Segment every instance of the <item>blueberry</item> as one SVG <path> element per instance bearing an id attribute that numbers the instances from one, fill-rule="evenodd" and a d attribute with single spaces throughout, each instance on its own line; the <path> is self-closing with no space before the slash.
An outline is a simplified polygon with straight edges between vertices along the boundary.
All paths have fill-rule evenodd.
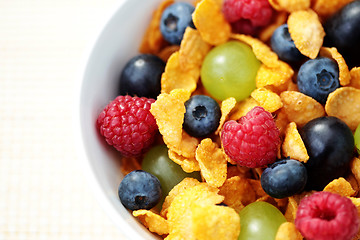
<path id="1" fill-rule="evenodd" d="M 301 61 L 304 57 L 296 47 L 290 35 L 287 24 L 282 24 L 284 25 L 279 26 L 274 32 L 271 38 L 271 47 L 275 53 L 277 53 L 280 59 L 286 62 L 296 62 Z"/>
<path id="2" fill-rule="evenodd" d="M 202 95 L 193 95 L 189 100 L 185 102 L 186 112 L 184 118 L 183 129 L 190 135 L 194 137 L 200 137 L 198 138 L 204 137 L 214 132 L 218 127 L 221 116 L 221 111 L 219 105 L 215 100 L 208 96 Z"/>
<path id="3" fill-rule="evenodd" d="M 344 176 L 349 167 L 349 164 L 354 155 L 354 137 L 349 127 L 341 120 L 335 117 L 327 116 L 325 117 L 317 118 L 310 121 L 299 130 L 301 136 L 307 150 L 310 159 L 304 164 L 308 173 L 308 180 L 306 189 L 311 190 L 322 190 L 331 180 Z"/>
<path id="4" fill-rule="evenodd" d="M 153 208 L 160 200 L 162 192 L 159 180 L 153 175 L 149 173 L 142 170 L 135 170 L 126 175 L 121 182 L 119 186 L 118 193 L 120 199 L 122 203 L 126 208 L 130 210 L 149 209 Z"/>
<path id="5" fill-rule="evenodd" d="M 343 56 L 350 67 L 356 66 L 360 66 L 360 57 L 359 59 L 360 51 L 360 1 L 358 0 L 350 3 L 345 6 L 340 10 L 332 16 L 325 22 L 324 27 L 326 34 L 324 41 L 324 46 L 336 47 Z"/>
<path id="6" fill-rule="evenodd" d="M 337 63 L 332 60 L 328 58 L 322 57 L 317 57 L 319 58 L 309 60 L 302 64 L 299 70 L 297 78 L 297 83 L 299 91 L 313 98 L 322 104 L 325 104 L 327 99 L 328 95 L 339 87 L 340 87 L 339 78 L 339 71 Z"/>
<path id="7" fill-rule="evenodd" d="M 300 162 L 296 160 L 290 159 L 285 159 L 276 162 L 268 166 L 264 171 L 261 176 L 261 184 L 264 191 L 269 195 L 275 198 L 283 198 L 288 197 L 301 192 L 304 188 L 307 182 L 307 172 L 305 166 Z"/>
<path id="8" fill-rule="evenodd" d="M 148 54 L 140 54 L 130 59 L 123 69 L 120 78 L 120 95 L 128 95 L 142 97 L 152 98 L 156 99 L 156 97 L 160 94 L 161 86 L 161 76 L 164 71 L 165 67 L 165 62 L 158 57 L 154 55 Z"/>
<path id="9" fill-rule="evenodd" d="M 160 30 L 165 40 L 172 44 L 176 45 L 180 45 L 182 39 L 186 28 L 189 26 L 192 27 L 194 26 L 192 20 L 192 14 L 195 8 L 188 3 L 182 2 L 176 2 L 165 9 L 162 15 L 160 25 Z"/>

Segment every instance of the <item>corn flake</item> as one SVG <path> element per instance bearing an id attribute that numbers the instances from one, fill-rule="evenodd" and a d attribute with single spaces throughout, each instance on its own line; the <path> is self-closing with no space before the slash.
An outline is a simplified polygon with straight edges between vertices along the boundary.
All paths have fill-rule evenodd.
<path id="1" fill-rule="evenodd" d="M 293 196 L 289 197 L 288 198 L 288 204 L 284 215 L 287 221 L 290 222 L 294 223 L 295 217 L 296 217 L 296 213 L 298 208 L 298 203 Z"/>
<path id="2" fill-rule="evenodd" d="M 286 114 L 289 121 L 294 122 L 300 127 L 304 125 L 311 120 L 320 117 L 325 116 L 325 111 L 323 106 L 318 102 L 314 99 L 302 93 L 294 91 L 283 91 L 280 95 L 282 101 L 284 105 L 283 108 Z"/>
<path id="3" fill-rule="evenodd" d="M 344 6 L 354 0 L 330 0 L 332 1 L 326 0 L 313 0 L 313 7 L 312 5 L 313 10 L 323 17 L 327 17 L 332 15 Z"/>
<path id="4" fill-rule="evenodd" d="M 278 58 L 277 54 L 271 50 L 271 48 L 264 43 L 257 39 L 248 35 L 240 34 L 232 34 L 231 37 L 233 39 L 238 40 L 245 43 L 251 47 L 257 59 L 267 66 L 267 67 L 274 68 L 278 67 L 279 65 L 280 60 Z"/>
<path id="5" fill-rule="evenodd" d="M 332 48 L 322 47 L 320 50 L 320 55 L 323 56 L 330 58 L 337 62 L 339 69 L 339 79 L 340 85 L 344 86 L 349 84 L 351 79 L 351 77 L 350 72 L 346 63 L 344 59 L 337 49 L 333 47 Z"/>
<path id="6" fill-rule="evenodd" d="M 341 178 L 335 179 L 327 184 L 323 190 L 324 191 L 338 194 L 344 196 L 349 197 L 354 195 L 355 194 L 355 190 L 354 190 L 349 182 L 344 179 L 345 178 L 339 177 Z"/>
<path id="7" fill-rule="evenodd" d="M 163 38 L 162 34 L 160 30 L 160 25 L 162 13 L 168 6 L 174 3 L 174 1 L 172 0 L 164 0 L 160 5 L 154 12 L 152 18 L 148 27 L 146 31 L 139 50 L 142 53 L 148 53 L 157 54 L 163 47 L 167 45 L 167 43 Z"/>
<path id="8" fill-rule="evenodd" d="M 223 125 L 227 119 L 231 111 L 235 108 L 236 104 L 236 99 L 232 97 L 229 98 L 224 100 L 221 104 L 221 117 L 218 128 L 217 129 L 215 132 L 215 134 L 219 134 L 219 133 L 221 130 Z"/>
<path id="9" fill-rule="evenodd" d="M 225 197 L 218 195 L 218 189 L 210 186 L 206 183 L 201 183 L 197 185 L 186 189 L 175 197 L 172 202 L 168 209 L 167 215 L 169 224 L 169 233 L 170 239 L 181 239 L 196 240 L 196 237 L 193 231 L 192 212 L 191 204 L 197 203 L 202 204 L 205 206 L 209 206 L 221 203 Z"/>
<path id="10" fill-rule="evenodd" d="M 285 132 L 285 138 L 283 142 L 282 147 L 283 155 L 286 157 L 290 157 L 291 159 L 295 159 L 305 163 L 308 161 L 309 157 L 305 146 L 297 129 L 296 122 L 292 122 L 288 124 L 288 125 Z"/>
<path id="11" fill-rule="evenodd" d="M 199 32 L 204 41 L 212 45 L 218 45 L 224 43 L 229 39 L 231 32 L 231 26 L 226 20 L 222 12 L 221 7 L 217 1 L 213 0 L 203 0 L 197 4 L 195 9 L 193 13 L 193 21 L 196 28 Z"/>
<path id="12" fill-rule="evenodd" d="M 150 111 L 156 120 L 159 130 L 163 137 L 165 143 L 169 149 L 173 148 L 178 149 L 181 143 L 182 135 L 182 128 L 184 115 L 186 111 L 184 104 L 186 100 L 190 98 L 190 92 L 182 89 L 173 90 L 170 94 L 164 93 L 160 94 L 155 102 L 151 106 Z"/>
<path id="13" fill-rule="evenodd" d="M 326 113 L 330 116 L 334 116 L 344 121 L 349 127 L 353 132 L 360 123 L 360 90 L 352 87 L 341 87 L 329 94 L 325 107 Z"/>
<path id="14" fill-rule="evenodd" d="M 360 183 L 360 159 L 355 157 L 354 157 L 350 163 L 350 167 L 351 171 L 356 179 L 357 181 L 359 185 Z"/>
<path id="15" fill-rule="evenodd" d="M 309 0 L 290 0 L 292 1 L 286 0 L 269 0 L 270 5 L 275 9 L 278 11 L 283 11 L 292 12 L 301 10 L 305 10 L 309 8 L 310 7 L 311 1 Z"/>
<path id="16" fill-rule="evenodd" d="M 349 86 L 359 89 L 360 89 L 360 67 L 355 67 L 350 70 L 351 79 L 350 84 Z"/>
<path id="17" fill-rule="evenodd" d="M 280 91 L 284 90 L 286 90 L 282 88 L 287 88 L 288 85 L 291 80 L 294 73 L 293 69 L 287 64 L 285 62 L 279 61 L 277 67 L 269 67 L 263 64 L 260 67 L 257 73 L 256 78 L 256 84 L 257 88 L 272 86 L 276 89 L 280 89 Z"/>
<path id="18" fill-rule="evenodd" d="M 171 149 L 168 150 L 168 155 L 170 159 L 179 165 L 180 165 L 183 170 L 183 171 L 188 173 L 196 171 L 200 171 L 200 169 L 198 161 L 194 158 L 188 158 L 181 155 L 180 155 Z"/>
<path id="19" fill-rule="evenodd" d="M 266 26 L 262 29 L 261 30 L 259 34 L 259 39 L 263 42 L 268 42 L 271 38 L 273 34 L 274 31 L 280 26 L 286 22 L 288 15 L 285 11 L 281 11 L 283 12 L 278 12 L 274 17 L 274 19 L 272 23 Z"/>
<path id="20" fill-rule="evenodd" d="M 253 188 L 253 186 L 249 181 L 251 180 L 249 179 L 238 176 L 235 176 L 230 178 L 226 179 L 225 183 L 220 187 L 220 190 L 219 194 L 225 197 L 224 202 L 224 203 L 233 208 L 238 212 L 244 207 L 249 204 L 255 201 L 256 199 L 256 193 Z"/>
<path id="21" fill-rule="evenodd" d="M 233 209 L 229 207 L 212 205 L 211 206 L 195 203 L 191 205 L 192 215 L 192 219 L 193 227 L 192 229 L 197 240 L 230 240 L 237 239 L 240 232 L 240 218 L 238 213 Z"/>
<path id="22" fill-rule="evenodd" d="M 180 47 L 181 46 L 175 45 L 169 45 L 171 46 L 167 46 L 162 49 L 162 50 L 156 55 L 160 58 L 165 62 L 167 62 L 171 55 L 176 52 L 179 51 Z"/>
<path id="23" fill-rule="evenodd" d="M 200 75 L 200 66 L 196 67 L 186 70 L 182 69 L 180 65 L 180 56 L 179 52 L 174 52 L 169 58 L 166 64 L 164 72 L 161 78 L 161 93 L 169 93 L 173 90 L 178 89 L 183 89 L 188 91 L 191 93 L 196 90 L 197 85 Z"/>
<path id="24" fill-rule="evenodd" d="M 288 123 L 289 125 L 289 119 L 288 121 L 287 114 L 285 112 L 284 108 L 283 108 L 278 111 L 275 118 L 275 123 L 280 132 L 281 137 L 282 136 L 285 134 L 285 130 L 286 130 Z"/>
<path id="25" fill-rule="evenodd" d="M 246 115 L 250 110 L 256 106 L 259 106 L 258 102 L 253 98 L 251 97 L 249 97 L 244 100 L 239 102 L 238 102 L 235 108 L 229 118 L 231 120 L 237 120 Z"/>
<path id="26" fill-rule="evenodd" d="M 303 238 L 301 234 L 297 229 L 294 223 L 290 222 L 285 222 L 281 224 L 277 231 L 275 238 L 275 240 L 302 240 Z"/>
<path id="27" fill-rule="evenodd" d="M 133 216 L 138 218 L 143 224 L 143 225 L 149 229 L 149 231 L 156 233 L 160 235 L 164 235 L 169 233 L 169 229 L 168 222 L 166 219 L 159 215 L 151 211 L 147 210 L 137 210 L 132 212 Z"/>
<path id="28" fill-rule="evenodd" d="M 179 59 L 180 67 L 185 71 L 193 69 L 199 69 L 205 57 L 210 50 L 211 46 L 203 40 L 198 31 L 191 28 L 192 27 L 187 27 L 184 34 L 183 39 L 181 42 L 179 53 Z"/>
<path id="29" fill-rule="evenodd" d="M 204 178 L 209 185 L 215 187 L 219 187 L 223 185 L 226 179 L 227 175 L 227 159 L 225 154 L 222 149 L 218 147 L 216 143 L 212 142 L 211 138 L 207 138 L 202 140 L 198 147 L 196 151 L 196 159 L 199 163 L 200 168 L 202 177 Z"/>
<path id="30" fill-rule="evenodd" d="M 284 105 L 283 104 L 279 96 L 275 93 L 265 88 L 257 88 L 251 93 L 251 97 L 253 97 L 259 104 L 262 107 L 266 110 L 272 113 L 276 111 L 282 107 Z"/>
<path id="31" fill-rule="evenodd" d="M 161 216 L 166 217 L 167 215 L 168 209 L 175 197 L 187 189 L 200 184 L 200 183 L 197 179 L 191 178 L 184 178 L 182 181 L 172 188 L 168 195 L 165 199 L 160 213 Z"/>
<path id="32" fill-rule="evenodd" d="M 316 13 L 310 9 L 308 10 L 304 10 L 293 12 L 290 15 L 288 19 L 288 26 L 289 32 L 298 50 L 304 55 L 312 59 L 316 58 L 323 44 L 323 40 L 325 35 L 325 32 L 319 19 Z"/>

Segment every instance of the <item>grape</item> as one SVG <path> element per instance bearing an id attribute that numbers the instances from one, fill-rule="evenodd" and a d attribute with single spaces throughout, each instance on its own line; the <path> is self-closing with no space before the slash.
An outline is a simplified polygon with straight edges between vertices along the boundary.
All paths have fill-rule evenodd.
<path id="1" fill-rule="evenodd" d="M 143 170 L 152 174 L 158 178 L 160 182 L 162 190 L 162 198 L 160 201 L 159 207 L 161 206 L 165 198 L 168 194 L 171 189 L 185 178 L 188 177 L 197 178 L 200 182 L 201 177 L 199 172 L 188 173 L 184 172 L 180 166 L 171 160 L 168 156 L 168 148 L 164 145 L 157 145 L 149 150 L 144 157 L 142 164 L 142 170 Z"/>
<path id="2" fill-rule="evenodd" d="M 250 204 L 240 211 L 240 215 L 241 229 L 240 234 L 238 240 L 253 240 L 257 239 L 266 240 L 274 240 L 278 229 L 281 224 L 286 221 L 286 220 L 282 213 L 275 207 L 267 202 L 263 202 L 259 201 Z"/>
<path id="3" fill-rule="evenodd" d="M 354 134 L 355 144 L 356 147 L 359 154 L 360 154 L 360 123 L 356 130 Z"/>
<path id="4" fill-rule="evenodd" d="M 261 63 L 255 56 L 251 48 L 246 44 L 236 41 L 230 41 L 212 49 L 205 58 L 201 70 L 201 79 L 205 88 L 212 96 L 218 100 L 223 100 L 230 97 L 234 97 L 238 101 L 245 100 L 256 87 L 255 78 Z"/>

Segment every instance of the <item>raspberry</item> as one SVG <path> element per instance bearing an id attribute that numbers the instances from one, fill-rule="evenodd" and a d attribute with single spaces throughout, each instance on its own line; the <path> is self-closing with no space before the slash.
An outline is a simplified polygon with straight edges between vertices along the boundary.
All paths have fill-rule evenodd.
<path id="1" fill-rule="evenodd" d="M 273 10 L 269 4 L 268 0 L 225 0 L 223 4 L 223 12 L 228 22 L 232 23 L 233 29 L 236 32 L 247 34 L 257 31 L 257 28 L 265 26 L 269 24 L 271 20 L 273 14 Z M 241 27 L 244 23 L 247 26 Z M 247 30 L 244 32 L 241 30 L 243 29 Z M 249 21 L 242 21 L 247 20 Z"/>
<path id="2" fill-rule="evenodd" d="M 221 133 L 221 141 L 226 154 L 234 161 L 240 165 L 251 168 L 262 167 L 275 161 L 277 156 L 278 148 L 280 144 L 280 132 L 276 126 L 271 113 L 267 112 L 264 108 L 258 106 L 255 107 L 244 116 L 239 119 L 238 122 L 231 120 L 226 122 Z"/>
<path id="3" fill-rule="evenodd" d="M 142 97 L 143 98 L 127 96 L 118 96 L 112 102 L 108 104 L 98 117 L 97 122 L 97 126 L 108 144 L 113 146 L 125 156 L 138 156 L 145 152 L 153 142 L 158 128 L 155 120 L 150 111 L 151 104 L 155 101 L 154 99 Z"/>
<path id="4" fill-rule="evenodd" d="M 359 229 L 359 219 L 356 207 L 349 198 L 340 196 L 340 195 L 328 192 L 317 192 L 301 200 L 296 215 L 295 224 L 303 236 L 308 240 L 350 240 L 354 238 Z"/>

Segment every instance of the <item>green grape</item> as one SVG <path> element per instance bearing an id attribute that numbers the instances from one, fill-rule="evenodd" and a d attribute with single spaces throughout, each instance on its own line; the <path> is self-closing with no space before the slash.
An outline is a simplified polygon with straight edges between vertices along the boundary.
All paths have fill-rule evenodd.
<path id="1" fill-rule="evenodd" d="M 171 160 L 168 156 L 168 148 L 164 145 L 157 145 L 149 150 L 144 157 L 142 164 L 142 169 L 152 174 L 158 178 L 160 182 L 162 190 L 162 198 L 157 207 L 161 207 L 163 202 L 165 198 L 173 187 L 183 180 L 184 178 L 189 177 L 198 179 L 200 182 L 201 177 L 199 172 L 188 173 L 184 172 L 180 166 Z"/>
<path id="2" fill-rule="evenodd" d="M 360 155 L 360 123 L 356 130 L 354 134 L 355 144 L 358 152 Z"/>
<path id="3" fill-rule="evenodd" d="M 281 224 L 287 221 L 283 215 L 277 208 L 270 204 L 266 202 L 259 201 L 250 204 L 240 211 L 240 219 L 241 229 L 240 234 L 238 240 L 274 240 L 278 229 Z"/>
<path id="4" fill-rule="evenodd" d="M 257 72 L 261 64 L 259 60 L 255 56 L 251 48 L 246 44 L 236 41 L 230 41 L 212 49 L 205 58 L 201 70 L 201 80 L 205 88 L 209 93 L 211 95 L 218 100 L 223 100 L 229 97 L 233 97 L 238 101 L 245 100 L 257 86 L 255 80 Z"/>

